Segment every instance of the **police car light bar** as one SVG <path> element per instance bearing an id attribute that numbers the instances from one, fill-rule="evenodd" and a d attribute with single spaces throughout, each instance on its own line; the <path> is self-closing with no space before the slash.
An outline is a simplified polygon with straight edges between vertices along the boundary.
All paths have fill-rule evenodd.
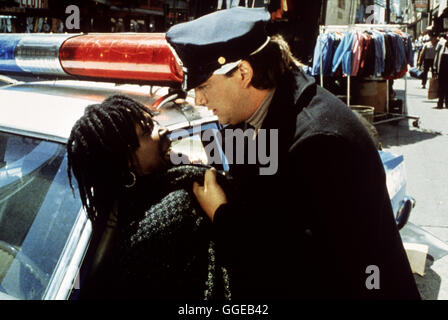
<path id="1" fill-rule="evenodd" d="M 165 35 L 160 33 L 116 33 L 114 34 L 90 34 L 86 35 L 72 34 L 0 34 L 0 73 L 19 73 L 60 77 L 70 77 L 92 79 L 99 79 L 103 81 L 122 82 L 165 83 L 175 83 L 181 85 L 183 73 L 165 39 Z"/>

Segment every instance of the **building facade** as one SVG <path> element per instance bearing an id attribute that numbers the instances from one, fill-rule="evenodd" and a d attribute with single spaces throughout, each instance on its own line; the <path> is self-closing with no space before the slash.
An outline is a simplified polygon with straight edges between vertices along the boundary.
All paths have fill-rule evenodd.
<path id="1" fill-rule="evenodd" d="M 323 24 L 328 25 L 344 25 L 351 24 L 355 23 L 356 18 L 359 7 L 359 0 L 327 0 L 326 3 L 325 17 L 324 18 Z"/>

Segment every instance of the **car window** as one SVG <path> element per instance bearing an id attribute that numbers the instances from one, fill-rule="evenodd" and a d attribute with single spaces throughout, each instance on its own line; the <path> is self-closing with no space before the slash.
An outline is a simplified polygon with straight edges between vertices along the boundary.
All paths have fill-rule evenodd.
<path id="1" fill-rule="evenodd" d="M 81 208 L 79 196 L 74 197 L 67 178 L 67 162 L 65 145 L 53 142 L 7 133 L 0 131 L 0 291 L 18 299 L 42 299 L 50 283 L 67 241 Z"/>
<path id="2" fill-rule="evenodd" d="M 204 124 L 174 131 L 169 134 L 169 137 L 172 142 L 171 147 L 174 154 L 171 159 L 172 163 L 176 165 L 181 164 L 200 164 L 213 166 L 218 169 L 228 171 L 229 167 L 221 146 L 222 140 L 219 133 L 220 125 L 216 122 L 212 122 Z M 186 156 L 186 158 L 181 157 L 180 155 Z"/>

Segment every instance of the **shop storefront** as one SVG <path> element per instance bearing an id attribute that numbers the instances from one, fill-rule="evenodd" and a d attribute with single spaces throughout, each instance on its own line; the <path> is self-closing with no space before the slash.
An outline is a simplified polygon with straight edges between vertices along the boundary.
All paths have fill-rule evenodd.
<path id="1" fill-rule="evenodd" d="M 50 9 L 49 4 L 49 0 L 18 0 L 14 1 L 4 1 L 0 6 L 0 33 L 23 33 L 46 32 L 60 33 L 64 31 L 63 21 L 59 15 L 55 15 Z"/>
<path id="2" fill-rule="evenodd" d="M 162 32 L 166 31 L 166 23 L 165 18 L 166 14 L 165 1 L 139 1 L 138 6 L 130 6 L 128 1 L 98 0 L 94 1 L 70 0 L 11 0 L 0 2 L 0 33 L 34 33 L 41 32 L 45 33 L 76 32 Z M 66 21 L 70 14 L 66 12 L 69 6 L 76 6 L 79 19 L 79 27 L 71 28 L 67 26 Z"/>

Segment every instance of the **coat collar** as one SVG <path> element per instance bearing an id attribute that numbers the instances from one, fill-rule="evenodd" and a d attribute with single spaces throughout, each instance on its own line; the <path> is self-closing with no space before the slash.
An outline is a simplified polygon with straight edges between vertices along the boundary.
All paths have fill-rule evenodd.
<path id="1" fill-rule="evenodd" d="M 314 78 L 309 77 L 298 70 L 284 76 L 280 84 L 278 85 L 265 120 L 262 126 L 263 129 L 278 129 L 279 172 L 283 166 L 283 164 L 287 162 L 289 150 L 294 141 L 297 128 L 297 116 L 303 109 L 309 105 L 311 100 L 316 95 L 316 84 Z"/>
<path id="2" fill-rule="evenodd" d="M 277 87 L 269 109 L 268 114 L 263 124 L 262 128 L 271 129 L 280 128 L 284 127 L 285 122 L 293 121 L 295 122 L 297 115 L 308 105 L 312 98 L 316 93 L 316 84 L 314 78 L 307 76 L 299 70 L 297 70 L 285 75 Z"/>

